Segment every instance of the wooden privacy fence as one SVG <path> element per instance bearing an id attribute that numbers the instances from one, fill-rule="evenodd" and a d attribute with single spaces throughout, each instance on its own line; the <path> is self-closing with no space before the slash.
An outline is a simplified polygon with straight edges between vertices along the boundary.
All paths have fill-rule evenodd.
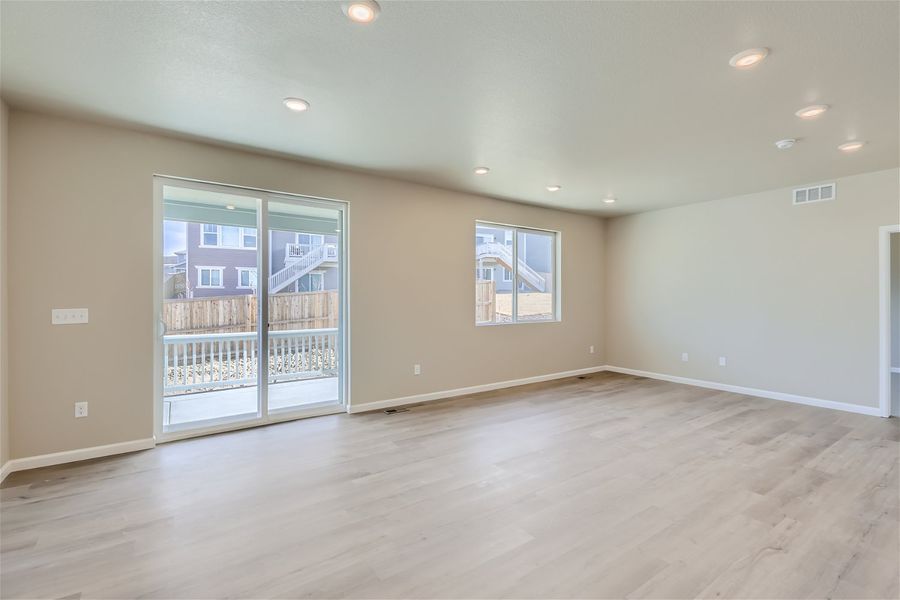
<path id="1" fill-rule="evenodd" d="M 250 331 L 256 329 L 257 317 L 257 297 L 253 295 L 230 296 L 168 300 L 164 300 L 162 317 L 168 334 L 222 333 Z M 338 328 L 339 304 L 337 291 L 312 292 L 274 294 L 269 297 L 269 322 L 272 330 Z"/>
<path id="2" fill-rule="evenodd" d="M 476 322 L 492 322 L 495 320 L 496 306 L 495 283 L 490 280 L 478 280 L 476 283 Z"/>

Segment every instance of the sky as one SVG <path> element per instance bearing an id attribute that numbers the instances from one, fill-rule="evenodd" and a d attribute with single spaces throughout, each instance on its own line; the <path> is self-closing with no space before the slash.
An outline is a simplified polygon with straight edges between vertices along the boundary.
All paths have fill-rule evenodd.
<path id="1" fill-rule="evenodd" d="M 164 223 L 164 230 L 163 235 L 164 239 L 163 250 L 164 255 L 170 255 L 177 251 L 186 249 L 186 224 L 183 222 L 166 220 Z"/>

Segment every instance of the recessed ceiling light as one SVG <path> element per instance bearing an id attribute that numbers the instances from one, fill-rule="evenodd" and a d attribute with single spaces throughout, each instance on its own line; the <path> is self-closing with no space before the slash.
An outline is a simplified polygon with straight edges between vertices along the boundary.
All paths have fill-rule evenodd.
<path id="1" fill-rule="evenodd" d="M 795 115 L 803 119 L 813 119 L 818 117 L 828 110 L 828 105 L 811 105 L 796 111 Z"/>
<path id="2" fill-rule="evenodd" d="M 284 106 L 290 110 L 297 112 L 303 112 L 307 111 L 310 107 L 309 102 L 303 99 L 299 98 L 292 97 L 288 97 L 283 100 Z"/>
<path id="3" fill-rule="evenodd" d="M 791 138 L 779 140 L 775 142 L 775 146 L 780 150 L 784 150 L 792 148 L 797 141 L 798 140 Z"/>
<path id="4" fill-rule="evenodd" d="M 484 175 L 490 172 L 490 169 L 487 167 L 482 167 L 477 167 L 474 169 L 474 173 L 478 175 Z"/>
<path id="5" fill-rule="evenodd" d="M 551 192 L 555 192 L 561 190 L 561 186 L 559 185 L 550 185 L 546 186 L 546 189 Z"/>
<path id="6" fill-rule="evenodd" d="M 730 59 L 729 63 L 732 67 L 740 69 L 746 69 L 751 68 L 763 61 L 766 57 L 768 53 L 768 48 L 752 48 L 736 54 Z"/>
<path id="7" fill-rule="evenodd" d="M 862 148 L 866 142 L 862 141 L 850 141 L 842 144 L 838 146 L 838 149 L 846 153 L 850 153 L 855 152 Z"/>
<path id="8" fill-rule="evenodd" d="M 373 0 L 354 0 L 351 2 L 345 2 L 342 6 L 343 11 L 348 18 L 354 22 L 366 24 L 372 22 L 378 18 L 380 11 L 380 6 Z"/>
<path id="9" fill-rule="evenodd" d="M 611 204 L 616 202 L 616 198 L 611 196 L 609 196 L 605 198 L 604 197 L 603 202 L 607 204 Z"/>
<path id="10" fill-rule="evenodd" d="M 228 204 L 230 205 L 226 205 L 226 209 L 229 210 L 235 210 L 235 207 L 236 206 Z"/>

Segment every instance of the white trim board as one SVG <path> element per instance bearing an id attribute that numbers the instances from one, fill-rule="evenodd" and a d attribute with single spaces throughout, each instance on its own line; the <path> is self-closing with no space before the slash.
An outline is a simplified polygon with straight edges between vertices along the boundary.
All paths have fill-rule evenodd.
<path id="1" fill-rule="evenodd" d="M 840 402 L 780 392 L 766 390 L 716 382 L 689 378 L 639 370 L 607 365 L 604 369 L 607 371 L 637 376 L 728 392 L 825 408 L 872 416 L 881 416 L 880 408 Z"/>
<path id="2" fill-rule="evenodd" d="M 447 399 L 501 389 L 577 376 L 599 372 L 606 370 L 605 366 L 597 366 L 573 370 L 498 382 L 409 396 L 370 402 L 356 405 L 350 404 L 347 409 L 347 413 L 360 413 L 407 405 L 418 404 L 433 401 Z"/>
<path id="3" fill-rule="evenodd" d="M 5 478 L 9 473 L 43 467 L 92 459 L 149 449 L 155 447 L 155 440 L 151 438 L 142 439 L 47 454 L 10 460 L 2 466 L 2 477 Z"/>

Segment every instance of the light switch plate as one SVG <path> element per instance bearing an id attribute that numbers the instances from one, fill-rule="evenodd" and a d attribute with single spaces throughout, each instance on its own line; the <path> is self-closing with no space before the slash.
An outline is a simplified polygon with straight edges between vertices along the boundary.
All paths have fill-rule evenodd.
<path id="1" fill-rule="evenodd" d="M 51 314 L 51 323 L 55 325 L 82 324 L 89 322 L 89 313 L 87 308 L 74 308 L 70 309 L 52 309 Z"/>

